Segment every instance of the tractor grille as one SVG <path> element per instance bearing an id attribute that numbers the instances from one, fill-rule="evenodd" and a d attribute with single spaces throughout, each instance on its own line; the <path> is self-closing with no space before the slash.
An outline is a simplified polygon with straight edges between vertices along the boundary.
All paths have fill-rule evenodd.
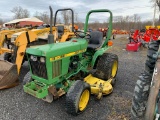
<path id="1" fill-rule="evenodd" d="M 59 61 L 54 61 L 53 64 L 53 71 L 52 69 L 53 73 L 53 78 L 59 76 L 61 73 L 62 60 L 57 60 Z"/>
<path id="2" fill-rule="evenodd" d="M 48 79 L 47 75 L 46 62 L 42 62 L 40 61 L 40 57 L 37 57 L 37 59 L 38 60 L 34 61 L 30 59 L 30 63 L 32 71 L 32 73 L 36 76 L 41 77 L 47 79 Z"/>

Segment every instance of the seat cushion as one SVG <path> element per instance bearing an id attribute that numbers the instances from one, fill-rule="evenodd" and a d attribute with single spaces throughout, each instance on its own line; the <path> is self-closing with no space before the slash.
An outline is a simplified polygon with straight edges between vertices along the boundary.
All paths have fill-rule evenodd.
<path id="1" fill-rule="evenodd" d="M 93 49 L 95 49 L 101 46 L 103 38 L 103 33 L 99 31 L 92 31 L 90 34 L 91 37 L 88 44 L 88 48 Z"/>

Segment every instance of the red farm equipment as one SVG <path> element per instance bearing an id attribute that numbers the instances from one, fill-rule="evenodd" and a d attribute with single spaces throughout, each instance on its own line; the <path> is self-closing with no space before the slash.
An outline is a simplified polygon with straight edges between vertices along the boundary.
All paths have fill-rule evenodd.
<path id="1" fill-rule="evenodd" d="M 126 46 L 126 50 L 129 51 L 138 51 L 140 46 L 143 45 L 144 47 L 148 47 L 149 42 L 152 40 L 158 40 L 159 35 L 160 37 L 160 32 L 158 26 L 157 28 L 155 27 L 150 26 L 146 26 L 146 30 L 144 29 L 143 28 L 140 32 L 139 30 L 131 31 L 129 37 L 129 42 Z"/>
<path id="2" fill-rule="evenodd" d="M 142 39 L 147 42 L 150 42 L 151 38 L 153 40 L 157 40 L 160 34 L 159 29 L 155 28 L 150 28 L 148 29 L 147 29 Z"/>
<path id="3" fill-rule="evenodd" d="M 108 30 L 108 28 L 100 28 L 97 30 L 103 33 L 103 37 L 106 37 L 106 34 Z M 116 31 L 112 30 L 112 38 L 115 39 L 116 37 Z"/>
<path id="4" fill-rule="evenodd" d="M 140 39 L 139 30 L 135 30 L 134 32 L 132 29 L 129 35 L 129 42 L 126 46 L 126 50 L 129 51 L 136 51 L 134 52 L 138 51 L 138 50 L 142 43 L 141 44 L 139 37 Z"/>
<path id="5" fill-rule="evenodd" d="M 105 37 L 107 32 L 108 28 L 100 28 L 97 30 L 103 33 L 103 37 Z"/>

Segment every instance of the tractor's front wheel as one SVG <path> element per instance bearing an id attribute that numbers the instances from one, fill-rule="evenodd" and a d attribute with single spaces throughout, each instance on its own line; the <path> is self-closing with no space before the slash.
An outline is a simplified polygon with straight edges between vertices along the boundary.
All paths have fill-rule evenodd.
<path id="1" fill-rule="evenodd" d="M 77 115 L 84 111 L 86 108 L 88 104 L 90 97 L 91 92 L 90 91 L 90 86 L 89 84 L 79 80 L 76 80 L 78 81 L 74 81 L 76 82 L 72 85 L 67 93 L 66 98 L 66 109 L 68 113 L 73 115 Z"/>
<path id="2" fill-rule="evenodd" d="M 103 55 L 99 57 L 96 67 L 95 77 L 97 77 L 104 80 L 109 80 L 111 78 L 113 79 L 111 83 L 114 84 L 115 84 L 116 77 L 118 69 L 118 56 L 114 54 L 110 53 L 104 53 Z"/>
<path id="3" fill-rule="evenodd" d="M 24 77 L 23 81 L 23 85 L 24 85 L 32 81 L 30 70 Z"/>

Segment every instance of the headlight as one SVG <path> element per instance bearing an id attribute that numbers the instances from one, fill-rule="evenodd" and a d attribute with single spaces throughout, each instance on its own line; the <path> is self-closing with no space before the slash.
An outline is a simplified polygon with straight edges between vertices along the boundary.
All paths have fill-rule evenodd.
<path id="1" fill-rule="evenodd" d="M 33 61 L 37 61 L 37 57 L 32 55 L 31 55 L 30 59 Z"/>
<path id="2" fill-rule="evenodd" d="M 43 63 L 45 62 L 45 58 L 44 57 L 40 57 L 40 62 L 44 62 Z"/>

